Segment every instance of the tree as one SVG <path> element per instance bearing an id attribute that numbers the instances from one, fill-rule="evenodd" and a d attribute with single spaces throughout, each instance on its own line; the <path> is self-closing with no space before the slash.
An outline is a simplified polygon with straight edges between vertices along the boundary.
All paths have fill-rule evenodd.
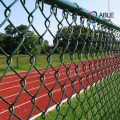
<path id="1" fill-rule="evenodd" d="M 84 26 L 74 25 L 70 27 L 65 27 L 61 29 L 58 30 L 56 34 L 57 39 L 59 40 L 59 45 L 57 46 L 64 49 L 62 50 L 65 50 L 67 46 L 68 50 L 67 48 L 66 52 L 75 52 L 75 50 L 80 52 L 83 53 L 83 52 L 86 53 L 98 52 L 96 51 L 101 48 L 100 44 L 101 45 L 97 37 L 99 36 L 97 34 L 101 32 L 99 31 L 94 31 L 89 28 L 87 28 Z M 76 48 L 77 46 L 77 50 Z"/>
<path id="2" fill-rule="evenodd" d="M 44 40 L 42 48 L 44 49 L 40 52 L 42 53 L 49 52 L 49 42 L 46 40 Z"/>
<path id="3" fill-rule="evenodd" d="M 27 26 L 25 25 L 21 25 L 16 27 L 16 29 L 13 28 L 12 25 L 7 25 L 9 26 L 6 26 L 5 30 L 5 34 L 2 34 L 1 32 L 0 37 L 0 44 L 1 42 L 0 47 L 2 48 L 9 54 L 13 52 L 19 44 L 21 41 L 21 34 L 19 34 L 19 32 L 23 33 L 27 28 Z M 37 49 L 39 45 L 39 37 L 36 35 L 35 34 L 33 31 L 27 31 L 25 37 L 24 44 L 23 42 L 24 46 L 23 48 L 23 46 L 21 47 L 20 48 L 18 52 L 16 52 L 20 54 L 24 54 L 26 53 L 24 47 L 32 54 Z"/>
<path id="4" fill-rule="evenodd" d="M 39 37 L 37 35 L 35 35 L 33 31 L 29 31 L 26 33 L 25 40 L 23 44 L 24 44 L 24 47 L 23 47 L 20 49 L 20 52 L 21 54 L 25 54 L 26 53 L 25 48 L 28 50 L 31 54 L 33 54 L 39 46 Z M 24 48 L 24 47 L 26 47 Z"/>
<path id="5" fill-rule="evenodd" d="M 14 29 L 12 25 L 10 23 L 9 25 L 4 28 L 6 29 L 4 29 L 7 36 L 12 36 L 14 32 Z"/>
<path id="6" fill-rule="evenodd" d="M 0 33 L 0 48 L 4 49 L 5 45 L 6 46 L 4 41 L 6 37 L 6 34 L 2 33 Z M 2 51 L 0 51 L 0 54 L 2 54 Z"/>
<path id="7" fill-rule="evenodd" d="M 59 43 L 58 47 L 63 48 L 64 51 L 67 47 L 68 49 L 67 48 L 66 52 L 72 52 L 76 50 L 82 51 L 83 48 L 85 43 L 84 38 L 85 40 L 85 33 L 86 29 L 85 27 L 81 27 L 83 33 L 81 35 L 80 26 L 75 26 L 75 25 L 73 26 L 69 28 L 70 27 L 65 27 L 61 29 L 60 29 L 57 31 L 56 36 L 59 41 Z"/>

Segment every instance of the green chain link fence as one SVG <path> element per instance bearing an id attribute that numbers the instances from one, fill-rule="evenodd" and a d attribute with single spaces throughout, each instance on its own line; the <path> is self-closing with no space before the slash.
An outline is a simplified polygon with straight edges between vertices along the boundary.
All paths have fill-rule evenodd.
<path id="1" fill-rule="evenodd" d="M 4 0 L 0 0 L 0 6 L 4 7 L 0 11 L 5 17 L 1 19 L 0 27 L 1 29 L 5 28 L 6 24 L 9 24 L 8 31 L 13 30 L 11 34 L 6 36 L 8 41 L 11 42 L 12 46 L 15 44 L 15 48 L 11 51 L 6 51 L 10 48 L 4 49 L 3 43 L 1 42 L 5 35 L 1 34 L 0 39 L 0 52 L 1 56 L 6 56 L 6 61 L 3 63 L 7 65 L 0 78 L 1 85 L 0 86 L 0 120 L 11 119 L 9 120 L 18 119 L 34 119 L 33 117 L 34 115 L 41 116 L 36 119 L 66 119 L 70 120 L 74 119 L 101 120 L 119 120 L 120 118 L 120 49 L 120 27 L 109 22 L 104 21 L 102 18 L 96 17 L 96 22 L 91 24 L 88 19 L 89 17 L 88 13 L 90 12 L 79 6 L 75 3 L 63 0 L 37 0 L 33 6 L 28 6 L 31 1 L 23 0 L 15 0 L 9 1 L 10 5 Z M 25 63 L 29 62 L 30 66 L 23 76 L 13 65 L 13 61 L 12 60 L 17 53 L 24 50 L 29 57 L 29 61 L 24 61 Z M 12 9 L 19 4 L 26 14 L 27 26 L 23 30 L 19 29 L 12 19 L 12 15 L 15 11 Z M 6 82 L 10 82 L 10 77 L 12 77 L 12 82 L 17 81 L 20 88 L 19 93 L 14 97 L 10 99 L 6 96 L 6 92 L 2 91 L 7 88 L 5 85 Z M 38 77 L 39 82 L 35 85 L 39 85 L 35 90 L 35 92 L 30 92 L 28 86 L 30 75 L 34 69 Z M 31 52 L 26 43 L 29 39 L 31 33 L 30 30 L 33 30 L 35 35 L 37 36 L 36 44 L 34 45 L 35 49 Z M 28 100 L 24 101 L 23 93 L 24 94 L 28 95 L 30 105 L 18 110 L 16 106 L 19 101 L 25 104 Z M 41 57 L 37 60 L 37 64 L 42 61 L 46 66 L 46 68 L 41 70 L 41 63 L 38 67 L 35 62 L 35 57 L 39 54 L 43 54 L 39 51 L 43 51 L 45 57 L 41 59 Z M 53 45 L 45 47 L 44 44 L 47 35 L 48 41 L 52 38 L 53 40 Z M 45 90 L 48 97 L 42 101 L 38 98 L 44 95 Z M 49 69 L 53 70 L 52 71 L 52 78 L 48 80 L 46 76 L 49 74 Z M 14 73 L 17 77 L 18 78 L 14 78 L 8 74 L 10 70 Z M 25 24 L 22 21 L 23 17 L 21 12 L 20 16 L 21 24 Z M 34 24 L 37 19 L 38 21 L 39 30 L 37 29 L 37 25 Z M 46 82 L 47 80 L 49 85 L 52 81 L 52 87 L 47 86 Z M 51 30 L 51 26 L 56 26 L 56 31 L 52 28 Z M 52 111 L 49 109 L 54 105 L 54 110 Z M 36 79 L 32 78 L 32 82 L 36 82 Z M 9 86 L 15 87 L 14 82 L 13 85 L 9 84 Z M 40 25 L 44 25 L 44 30 Z M 17 43 L 15 38 L 13 37 L 17 36 Z M 31 105 L 31 109 L 26 109 Z M 94 19 L 94 16 L 92 15 L 91 19 Z M 11 37 L 13 41 L 9 41 Z M 65 79 L 62 83 L 61 79 Z M 24 64 L 19 65 L 24 67 Z M 59 92 L 61 93 L 55 93 L 55 91 Z M 55 90 L 59 88 L 59 91 Z M 22 117 L 23 113 L 25 117 Z M 53 56 L 56 54 L 55 58 Z M 9 78 L 5 78 L 9 76 Z M 42 107 L 42 103 L 44 106 Z"/>

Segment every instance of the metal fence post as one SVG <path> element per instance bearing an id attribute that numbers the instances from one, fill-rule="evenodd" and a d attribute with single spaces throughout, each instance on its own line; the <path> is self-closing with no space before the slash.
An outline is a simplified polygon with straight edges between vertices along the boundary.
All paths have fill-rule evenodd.
<path id="1" fill-rule="evenodd" d="M 16 58 L 16 63 L 18 69 L 19 64 L 18 66 L 18 55 Z"/>

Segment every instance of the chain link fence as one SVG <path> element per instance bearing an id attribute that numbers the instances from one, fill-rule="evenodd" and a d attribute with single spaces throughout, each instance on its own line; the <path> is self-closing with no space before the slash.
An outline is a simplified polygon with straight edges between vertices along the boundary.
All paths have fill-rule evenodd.
<path id="1" fill-rule="evenodd" d="M 34 1 L 26 0 L 9 0 L 11 1 L 0 0 L 0 13 L 2 17 L 0 20 L 0 53 L 2 57 L 6 55 L 6 61 L 3 61 L 6 66 L 0 77 L 0 120 L 34 119 L 39 116 L 37 119 L 72 119 L 83 119 L 92 120 L 103 119 L 120 120 L 120 92 L 119 94 L 120 86 L 120 36 L 119 27 L 109 22 L 107 22 L 96 16 L 96 23 L 90 23 L 88 19 L 90 12 L 80 7 L 76 3 L 72 3 L 68 1 L 58 0 L 38 0 Z M 12 65 L 14 64 L 12 60 L 14 56 L 19 54 L 25 54 L 29 56 L 29 60 L 23 62 L 25 63 L 29 62 L 28 71 L 20 72 Z M 37 60 L 37 64 L 42 61 L 40 65 L 36 67 L 35 58 L 38 54 L 43 55 L 46 57 L 41 57 Z M 45 39 L 52 45 L 46 45 Z M 46 68 L 42 68 L 42 64 L 45 64 Z M 24 63 L 19 65 L 24 67 Z M 8 74 L 10 70 L 13 74 Z M 91 19 L 94 19 L 93 14 Z"/>

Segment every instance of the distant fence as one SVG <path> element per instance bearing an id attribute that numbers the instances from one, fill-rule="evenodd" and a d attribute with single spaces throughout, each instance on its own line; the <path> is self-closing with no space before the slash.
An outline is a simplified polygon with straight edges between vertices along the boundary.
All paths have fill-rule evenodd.
<path id="1" fill-rule="evenodd" d="M 19 68 L 20 65 L 21 67 L 22 62 L 28 62 L 29 63 L 28 59 L 29 61 L 29 56 L 27 55 L 17 55 L 12 58 L 14 62 L 14 67 Z M 4 61 L 6 60 L 6 57 L 0 57 L 1 64 L 3 60 Z M 36 60 L 35 58 L 35 65 L 37 65 L 37 59 L 38 61 L 37 57 L 38 56 L 38 57 L 38 59 L 40 55 L 38 55 L 36 57 L 35 55 Z M 5 64 L 6 66 L 5 62 L 3 62 Z M 5 66 L 3 64 L 1 65 Z M 22 69 L 21 70 L 22 72 Z"/>
<path id="2" fill-rule="evenodd" d="M 19 66 L 19 59 L 21 62 L 21 58 L 23 58 L 23 59 L 29 56 L 14 56 L 13 59 L 14 63 L 14 67 L 18 68 Z M 2 61 L 6 60 L 6 57 L 0 57 L 0 61 Z M 5 63 L 5 62 L 4 61 L 4 63 Z"/>

